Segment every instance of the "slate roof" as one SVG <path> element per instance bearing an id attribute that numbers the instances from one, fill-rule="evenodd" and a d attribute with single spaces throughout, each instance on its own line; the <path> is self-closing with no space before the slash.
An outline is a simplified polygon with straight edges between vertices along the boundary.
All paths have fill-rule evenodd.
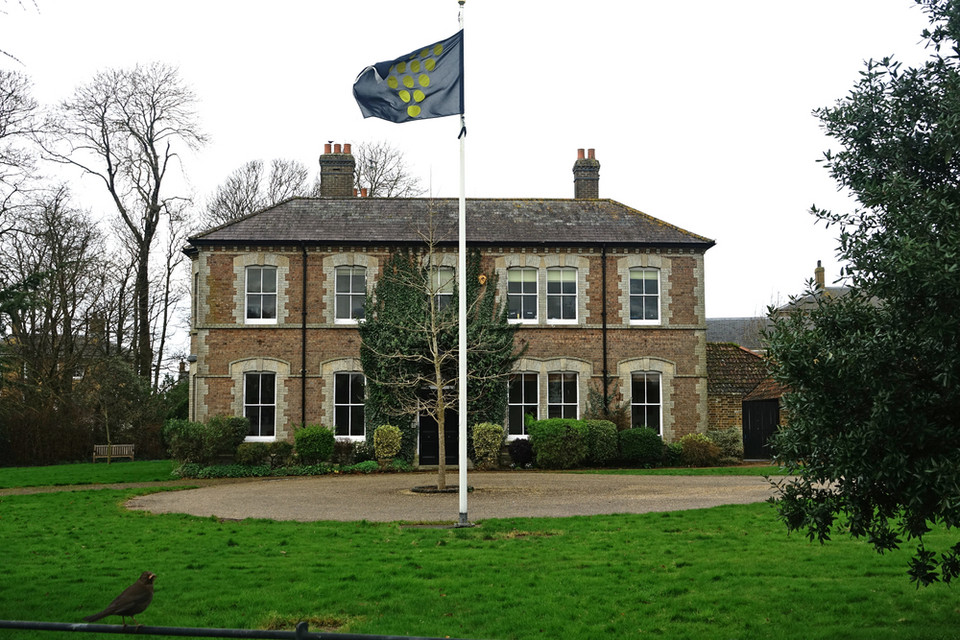
<path id="1" fill-rule="evenodd" d="M 431 212 L 436 214 L 435 236 L 438 244 L 456 244 L 457 235 L 458 200 L 454 198 L 293 198 L 269 208 L 196 235 L 188 240 L 193 246 L 235 244 L 259 245 L 292 243 L 349 245 L 379 243 L 391 244 L 422 243 Z M 472 245 L 615 245 L 677 247 L 705 250 L 713 246 L 714 241 L 687 231 L 610 199 L 467 199 L 467 242 Z"/>
<path id="2" fill-rule="evenodd" d="M 755 317 L 706 318 L 706 338 L 708 342 L 727 343 L 734 343 L 752 351 L 765 351 L 766 346 L 761 336 L 761 331 L 769 326 L 770 322 L 766 317 L 759 316 Z"/>
<path id="3" fill-rule="evenodd" d="M 745 395 L 751 392 L 768 377 L 766 362 L 764 358 L 736 344 L 707 342 L 707 366 L 708 394 L 734 394 Z"/>

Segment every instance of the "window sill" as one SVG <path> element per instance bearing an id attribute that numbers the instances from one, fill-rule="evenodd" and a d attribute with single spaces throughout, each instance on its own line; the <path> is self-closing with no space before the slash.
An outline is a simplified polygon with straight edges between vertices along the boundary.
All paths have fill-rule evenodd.
<path id="1" fill-rule="evenodd" d="M 276 436 L 246 436 L 243 442 L 263 442 L 267 443 L 276 441 Z"/>
<path id="2" fill-rule="evenodd" d="M 630 319 L 630 326 L 650 326 L 655 327 L 662 326 L 662 323 L 659 319 L 655 320 L 636 320 Z"/>
<path id="3" fill-rule="evenodd" d="M 274 325 L 278 324 L 277 319 L 256 319 L 246 318 L 244 324 L 249 325 Z"/>

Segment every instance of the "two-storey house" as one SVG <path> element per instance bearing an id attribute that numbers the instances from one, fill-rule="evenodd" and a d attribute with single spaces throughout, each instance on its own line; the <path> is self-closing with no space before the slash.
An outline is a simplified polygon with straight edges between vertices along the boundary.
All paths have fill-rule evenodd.
<path id="1" fill-rule="evenodd" d="M 574 166 L 574 199 L 467 199 L 467 247 L 481 251 L 484 269 L 498 273 L 498 297 L 518 327 L 517 340 L 528 345 L 509 382 L 507 415 L 502 416 L 511 438 L 525 436 L 524 417 L 579 417 L 585 412 L 589 389 L 606 389 L 630 405 L 633 425 L 653 427 L 670 443 L 687 433 L 706 430 L 708 421 L 704 293 L 704 252 L 715 243 L 617 202 L 599 198 L 599 161 L 581 149 Z M 319 423 L 333 427 L 338 437 L 361 439 L 372 426 L 364 422 L 364 377 L 360 366 L 357 324 L 363 321 L 364 298 L 370 295 L 390 254 L 402 248 L 423 249 L 423 229 L 433 213 L 441 271 L 455 275 L 458 204 L 455 199 L 357 197 L 353 187 L 354 160 L 349 145 L 328 145 L 321 157 L 321 198 L 296 198 L 192 237 L 186 250 L 192 261 L 193 289 L 190 388 L 190 417 L 200 421 L 216 414 L 246 415 L 251 421 L 250 440 L 292 439 L 292 424 Z"/>

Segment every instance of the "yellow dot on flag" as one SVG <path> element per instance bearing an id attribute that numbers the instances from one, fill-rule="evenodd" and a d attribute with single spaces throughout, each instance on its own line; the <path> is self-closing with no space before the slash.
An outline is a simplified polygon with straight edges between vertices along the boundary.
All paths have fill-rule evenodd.
<path id="1" fill-rule="evenodd" d="M 424 64 L 425 67 L 428 72 L 431 72 L 435 69 L 436 63 L 435 59 L 431 58 L 427 60 L 426 60 Z"/>
<path id="2" fill-rule="evenodd" d="M 399 83 L 396 77 L 394 76 L 389 76 L 387 80 L 387 85 L 392 89 L 397 89 L 399 85 Z"/>
<path id="3" fill-rule="evenodd" d="M 420 57 L 423 58 L 427 57 L 429 54 L 429 50 L 430 49 L 426 48 L 422 50 L 421 50 L 419 54 Z"/>
<path id="4" fill-rule="evenodd" d="M 429 86 L 430 82 L 430 77 L 426 74 L 421 74 L 418 78 L 418 82 L 420 86 L 425 88 Z"/>
<path id="5" fill-rule="evenodd" d="M 406 70 L 406 63 L 404 62 L 399 62 L 396 67 L 398 73 L 404 73 Z"/>
<path id="6" fill-rule="evenodd" d="M 421 62 L 418 60 L 413 60 L 410 65 L 410 69 L 412 73 L 418 73 L 421 69 Z"/>
<path id="7" fill-rule="evenodd" d="M 425 95 L 424 92 L 418 89 L 414 91 L 413 96 L 414 100 L 417 102 L 421 102 L 425 99 Z"/>
<path id="8" fill-rule="evenodd" d="M 433 49 L 433 54 L 436 56 L 440 56 L 443 51 L 443 45 L 439 43 L 435 45 Z"/>
<path id="9" fill-rule="evenodd" d="M 408 88 L 413 88 L 414 84 L 414 79 L 410 76 L 403 76 L 402 81 L 403 85 Z"/>
<path id="10" fill-rule="evenodd" d="M 410 102 L 411 96 L 409 92 L 405 90 L 401 90 L 398 94 L 398 95 L 402 101 L 406 103 Z"/>
<path id="11" fill-rule="evenodd" d="M 414 118 L 419 116 L 421 112 L 421 107 L 417 105 L 412 105 L 407 107 L 407 112 L 409 116 Z"/>

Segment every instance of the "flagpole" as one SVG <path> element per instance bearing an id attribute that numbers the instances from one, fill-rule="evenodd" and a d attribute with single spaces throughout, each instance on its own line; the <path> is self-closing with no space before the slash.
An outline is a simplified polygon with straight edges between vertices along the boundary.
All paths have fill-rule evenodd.
<path id="1" fill-rule="evenodd" d="M 471 526 L 467 517 L 467 397 L 467 321 L 466 242 L 465 160 L 465 146 L 466 132 L 464 115 L 461 111 L 459 141 L 460 145 L 459 200 L 458 223 L 458 265 L 459 281 L 458 312 L 458 383 L 459 435 L 458 439 L 459 497 L 459 519 L 457 527 Z M 458 0 L 460 5 L 459 20 L 461 31 L 464 25 L 464 10 L 465 0 Z"/>

